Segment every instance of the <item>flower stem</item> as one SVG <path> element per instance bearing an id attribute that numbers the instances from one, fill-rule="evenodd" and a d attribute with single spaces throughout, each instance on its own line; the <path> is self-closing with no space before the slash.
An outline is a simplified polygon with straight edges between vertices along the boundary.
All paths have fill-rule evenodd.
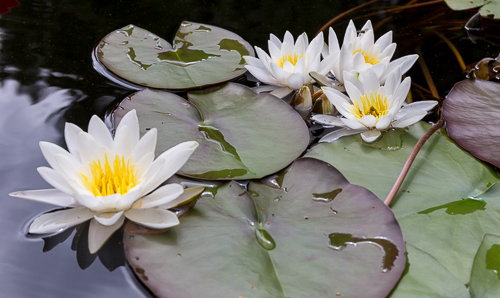
<path id="1" fill-rule="evenodd" d="M 412 164 L 418 153 L 424 144 L 429 138 L 433 133 L 443 126 L 445 120 L 441 119 L 436 123 L 422 136 L 413 149 L 403 167 L 395 183 L 384 202 L 385 205 L 390 206 L 397 193 L 403 182 Z"/>

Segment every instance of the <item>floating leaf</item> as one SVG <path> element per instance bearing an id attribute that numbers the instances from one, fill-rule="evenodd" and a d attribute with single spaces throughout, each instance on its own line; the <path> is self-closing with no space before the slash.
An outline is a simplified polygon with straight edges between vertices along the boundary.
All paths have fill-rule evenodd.
<path id="1" fill-rule="evenodd" d="M 483 16 L 493 17 L 497 19 L 500 18 L 500 0 L 445 0 L 446 4 L 453 10 L 462 10 L 474 8 L 482 6 L 481 7 L 478 12 Z"/>
<path id="2" fill-rule="evenodd" d="M 297 160 L 287 169 L 277 175 L 259 182 L 250 181 L 248 192 L 235 182 L 229 182 L 220 187 L 213 198 L 201 198 L 194 209 L 183 217 L 180 225 L 161 235 L 126 235 L 124 239 L 129 262 L 141 279 L 157 296 L 187 297 L 330 297 L 335 294 L 347 297 L 384 297 L 389 293 L 398 280 L 405 266 L 404 245 L 400 229 L 391 211 L 372 193 L 363 188 L 349 183 L 336 169 L 321 161 L 307 158 Z"/>
<path id="3" fill-rule="evenodd" d="M 438 262 L 435 266 L 442 266 L 465 285 L 469 280 L 473 258 L 485 233 L 495 233 L 500 225 L 500 187 L 498 175 L 487 165 L 475 159 L 447 138 L 445 132 L 442 128 L 427 141 L 415 160 L 391 207 L 402 229 L 406 242 L 432 257 Z M 411 126 L 407 132 L 401 136 L 401 149 L 394 151 L 388 151 L 362 144 L 358 136 L 343 137 L 336 142 L 319 144 L 306 155 L 327 161 L 341 171 L 351 182 L 366 187 L 383 199 L 387 196 L 411 151 L 420 137 L 427 131 L 430 126 L 422 122 Z M 410 283 L 410 285 L 424 283 L 428 278 L 423 271 L 412 272 L 411 264 L 408 274 L 403 277 L 401 284 Z M 413 257 L 410 251 L 409 258 L 410 264 L 424 262 L 422 254 L 416 253 Z M 439 290 L 435 289 L 429 289 L 430 294 Z M 411 281 L 406 281 L 407 276 L 411 276 Z M 393 295 L 399 295 L 397 288 Z"/>
<path id="4" fill-rule="evenodd" d="M 186 89 L 215 84 L 230 80 L 245 73 L 243 55 L 254 55 L 253 49 L 246 41 L 236 34 L 218 27 L 184 21 L 179 28 L 172 45 L 160 37 L 148 31 L 133 25 L 128 25 L 109 34 L 103 38 L 96 49 L 98 58 L 107 68 L 120 77 L 138 84 L 149 87 L 171 89 Z"/>
<path id="5" fill-rule="evenodd" d="M 305 122 L 288 104 L 269 94 L 256 94 L 250 88 L 234 83 L 229 83 L 209 90 L 188 93 L 189 102 L 178 96 L 167 92 L 147 89 L 134 94 L 123 100 L 119 108 L 115 110 L 115 125 L 130 109 L 136 109 L 142 130 L 141 134 L 154 127 L 158 129 L 157 155 L 166 150 L 184 141 L 196 141 L 201 144 L 178 174 L 205 179 L 245 179 L 260 178 L 280 170 L 288 165 L 305 150 L 309 142 L 309 134 Z"/>
<path id="6" fill-rule="evenodd" d="M 473 297 L 500 297 L 500 237 L 496 235 L 486 234 L 484 237 L 480 247 L 475 257 L 471 276 L 470 287 Z"/>
<path id="7" fill-rule="evenodd" d="M 500 168 L 500 116 L 500 84 L 498 83 L 480 80 L 465 80 L 456 84 L 451 91 L 444 102 L 443 111 L 443 117 L 447 124 L 447 130 L 451 138 L 455 140 L 461 146 L 475 156 Z"/>

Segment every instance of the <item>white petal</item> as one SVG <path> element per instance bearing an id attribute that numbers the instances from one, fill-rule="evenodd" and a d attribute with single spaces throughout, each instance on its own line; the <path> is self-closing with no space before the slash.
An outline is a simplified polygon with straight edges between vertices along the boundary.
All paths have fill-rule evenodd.
<path id="1" fill-rule="evenodd" d="M 340 137 L 352 135 L 360 133 L 367 130 L 365 129 L 367 128 L 359 130 L 354 130 L 346 128 L 342 128 L 342 129 L 337 130 L 330 133 L 326 135 L 322 138 L 320 139 L 319 143 L 328 142 L 330 143 L 339 139 Z"/>
<path id="2" fill-rule="evenodd" d="M 148 193 L 143 190 L 143 186 L 141 182 L 140 184 L 136 186 L 131 189 L 125 194 L 118 198 L 115 198 L 113 203 L 108 206 L 114 209 L 113 211 L 120 211 L 129 209 L 135 201 L 137 201 L 142 195 Z"/>
<path id="3" fill-rule="evenodd" d="M 255 57 L 251 56 L 243 56 L 244 59 L 247 64 L 258 68 L 265 68 L 264 64 L 263 64 L 262 60 L 259 59 Z"/>
<path id="4" fill-rule="evenodd" d="M 113 140 L 112 136 L 104 122 L 97 116 L 93 115 L 90 121 L 88 129 L 88 133 L 92 136 L 93 136 L 96 141 L 102 145 L 107 147 L 108 149 L 112 149 Z"/>
<path id="5" fill-rule="evenodd" d="M 428 114 L 426 113 L 428 112 L 421 110 L 416 110 L 406 113 L 405 114 L 405 115 L 401 117 L 397 120 L 392 122 L 391 126 L 397 128 L 402 128 L 413 124 L 419 121 Z"/>
<path id="6" fill-rule="evenodd" d="M 184 192 L 182 185 L 178 184 L 169 184 L 162 186 L 155 191 L 149 195 L 142 198 L 134 203 L 133 208 L 137 208 L 144 209 L 155 207 L 169 202 L 176 199 L 178 197 Z"/>
<path id="7" fill-rule="evenodd" d="M 326 126 L 340 126 L 342 127 L 346 125 L 341 121 L 341 119 L 340 118 L 333 116 L 327 115 L 323 115 L 319 114 L 312 117 L 311 116 L 311 120 L 316 121 L 316 122 Z"/>
<path id="8" fill-rule="evenodd" d="M 132 136 L 128 126 L 124 125 L 118 128 L 121 128 L 116 132 L 112 148 L 113 155 L 112 157 L 108 156 L 108 158 L 114 159 L 114 155 L 116 154 L 120 156 L 124 156 L 127 160 L 132 154 L 132 151 L 135 146 L 133 143 Z"/>
<path id="9" fill-rule="evenodd" d="M 77 181 L 81 180 L 82 178 L 80 172 L 88 177 L 89 173 L 80 163 L 73 159 L 61 154 L 57 154 L 56 156 L 56 160 L 61 170 L 61 173 L 66 176 L 66 181 L 72 180 Z"/>
<path id="10" fill-rule="evenodd" d="M 64 155 L 71 159 L 75 160 L 74 156 L 59 146 L 52 143 L 41 141 L 39 144 L 41 150 L 44 157 L 51 167 L 55 170 L 59 172 L 63 171 L 62 170 L 59 165 L 57 161 L 55 156 L 59 154 Z"/>
<path id="11" fill-rule="evenodd" d="M 73 124 L 69 123 L 66 123 L 64 133 L 65 137 L 65 141 L 67 145 L 69 151 L 74 157 L 79 159 L 78 146 L 78 136 L 83 130 L 77 126 Z"/>
<path id="12" fill-rule="evenodd" d="M 403 81 L 397 88 L 392 100 L 396 106 L 400 107 L 405 101 L 407 97 L 411 84 L 411 79 L 410 77 L 406 77 Z"/>
<path id="13" fill-rule="evenodd" d="M 281 43 L 280 39 L 275 36 L 275 35 L 271 33 L 270 36 L 270 41 L 274 43 L 278 48 L 281 48 Z"/>
<path id="14" fill-rule="evenodd" d="M 381 132 L 377 130 L 368 130 L 370 131 L 363 132 L 362 131 L 361 136 L 364 142 L 369 143 L 376 141 L 381 135 Z"/>
<path id="15" fill-rule="evenodd" d="M 109 238 L 113 233 L 121 227 L 126 217 L 121 216 L 117 222 L 113 225 L 109 226 L 105 226 L 100 224 L 95 220 L 91 220 L 89 227 L 88 238 L 89 250 L 91 254 L 96 253 Z"/>
<path id="16" fill-rule="evenodd" d="M 274 77 L 273 78 L 267 70 L 265 70 L 265 71 L 259 68 L 253 66 L 247 65 L 245 65 L 245 68 L 255 77 L 260 81 L 266 84 L 277 86 L 279 86 L 279 84 Z"/>
<path id="17" fill-rule="evenodd" d="M 115 141 L 116 143 L 116 139 L 120 133 L 121 128 L 126 126 L 127 127 L 132 149 L 136 145 L 139 140 L 140 134 L 139 122 L 137 117 L 136 110 L 134 109 L 130 111 L 121 119 L 121 120 L 116 130 L 115 137 Z"/>
<path id="18" fill-rule="evenodd" d="M 354 101 L 358 102 L 361 100 L 360 98 L 365 95 L 364 94 L 365 91 L 361 90 L 357 90 L 359 89 L 353 84 L 349 81 L 345 81 L 344 85 L 347 92 L 351 100 Z M 362 108 L 362 104 L 360 104 L 361 109 Z"/>
<path id="19" fill-rule="evenodd" d="M 387 58 L 391 59 L 397 47 L 395 43 L 392 43 L 387 47 L 380 53 L 379 57 L 382 58 L 389 57 Z"/>
<path id="20" fill-rule="evenodd" d="M 380 117 L 376 125 L 376 129 L 379 130 L 384 130 L 388 128 L 391 123 L 391 122 L 393 118 L 393 114 L 390 114 Z"/>
<path id="21" fill-rule="evenodd" d="M 280 86 L 287 86 L 287 77 L 290 75 L 285 70 L 275 63 L 271 63 L 272 74 Z M 285 67 L 289 66 L 293 72 L 293 65 L 288 61 L 284 61 L 286 62 L 282 65 Z"/>
<path id="22" fill-rule="evenodd" d="M 159 209 L 132 209 L 125 212 L 125 216 L 132 221 L 143 226 L 155 229 L 162 229 L 174 226 L 179 224 L 179 221 L 176 215 L 172 212 L 167 210 Z"/>
<path id="23" fill-rule="evenodd" d="M 141 159 L 146 155 L 150 153 L 153 153 L 153 158 L 154 156 L 154 152 L 156 147 L 157 139 L 157 130 L 156 128 L 152 128 L 141 138 L 133 150 L 132 153 L 134 155 L 135 161 L 139 161 Z"/>
<path id="24" fill-rule="evenodd" d="M 269 94 L 271 94 L 279 98 L 283 98 L 292 92 L 293 92 L 293 90 L 287 87 L 282 87 L 284 88 L 280 88 L 276 89 Z"/>
<path id="25" fill-rule="evenodd" d="M 123 217 L 123 211 L 120 211 L 120 212 L 113 213 L 115 212 L 107 213 L 103 213 L 98 215 L 94 215 L 94 219 L 102 225 L 106 226 L 110 226 L 115 224 L 119 219 Z"/>
<path id="26" fill-rule="evenodd" d="M 269 52 L 271 56 L 272 59 L 281 57 L 281 51 L 279 47 L 274 43 L 270 40 L 269 39 L 268 44 Z"/>
<path id="27" fill-rule="evenodd" d="M 62 192 L 68 194 L 66 195 L 72 196 L 76 193 L 75 192 L 70 186 L 65 178 L 61 173 L 56 171 L 53 169 L 46 167 L 39 167 L 37 169 L 41 177 L 55 188 Z"/>
<path id="28" fill-rule="evenodd" d="M 106 147 L 100 145 L 92 136 L 85 132 L 81 132 L 78 137 L 78 147 L 80 158 L 82 164 L 87 165 L 93 161 L 93 160 L 104 159 L 104 153 L 108 153 L 108 158 L 112 157 L 111 156 L 110 152 L 107 152 L 108 151 Z"/>
<path id="29" fill-rule="evenodd" d="M 294 52 L 299 56 L 305 55 L 306 52 L 305 43 L 304 37 L 305 33 L 304 33 L 298 37 L 296 42 L 294 46 Z"/>
<path id="30" fill-rule="evenodd" d="M 272 61 L 271 57 L 264 51 L 260 48 L 259 47 L 255 47 L 255 48 L 257 55 L 262 62 L 264 66 L 267 70 L 267 72 L 272 73 L 272 71 L 270 67 L 270 64 Z"/>
<path id="31" fill-rule="evenodd" d="M 354 130 L 368 130 L 367 125 L 363 124 L 365 123 L 360 122 L 360 120 L 356 118 L 353 119 L 341 118 L 341 120 L 347 128 Z"/>
<path id="32" fill-rule="evenodd" d="M 361 121 L 366 127 L 371 128 L 375 127 L 376 123 L 377 125 L 377 120 L 375 116 L 371 115 L 364 115 L 366 116 L 362 116 Z M 352 127 L 350 127 L 354 129 L 356 128 Z"/>
<path id="33" fill-rule="evenodd" d="M 35 219 L 31 225 L 30 224 L 29 233 L 38 234 L 54 233 L 62 229 L 65 229 L 79 224 L 93 217 L 93 213 L 85 207 L 76 207 L 78 208 L 67 209 L 44 214 Z"/>
<path id="34" fill-rule="evenodd" d="M 388 32 L 381 36 L 381 37 L 374 43 L 379 45 L 381 49 L 385 49 L 388 45 L 392 43 L 392 31 L 388 31 Z"/>
<path id="35" fill-rule="evenodd" d="M 137 177 L 141 178 L 142 180 L 144 175 L 151 165 L 154 159 L 154 154 L 150 152 L 145 155 L 136 163 L 136 167 L 135 168 L 137 171 Z"/>
<path id="36" fill-rule="evenodd" d="M 159 156 L 157 160 L 160 159 L 166 161 L 160 172 L 144 186 L 143 190 L 143 194 L 146 194 L 153 190 L 157 187 L 163 182 L 169 178 L 179 170 L 187 161 L 191 155 L 194 151 L 199 145 L 196 141 L 190 141 L 179 144 L 169 149 Z"/>
<path id="37" fill-rule="evenodd" d="M 300 87 L 303 85 L 304 77 L 304 76 L 300 74 L 295 73 L 288 76 L 287 81 L 289 88 L 296 90 L 301 88 Z"/>
<path id="38" fill-rule="evenodd" d="M 337 54 L 340 52 L 340 48 L 337 36 L 334 30 L 330 26 L 329 31 L 328 43 L 329 49 L 329 55 Z"/>
<path id="39" fill-rule="evenodd" d="M 105 210 L 104 205 L 101 199 L 103 197 L 97 197 L 93 195 L 89 192 L 87 190 L 87 193 L 77 193 L 75 196 L 76 201 L 80 204 L 84 206 L 88 209 L 98 212 Z"/>
<path id="40" fill-rule="evenodd" d="M 352 68 L 360 72 L 364 71 L 366 68 L 365 64 L 366 65 L 364 57 L 360 52 L 358 52 L 352 56 Z"/>
<path id="41" fill-rule="evenodd" d="M 365 34 L 364 32 L 361 36 L 361 48 L 364 49 L 368 49 L 374 45 L 374 34 L 373 30 L 362 29 L 361 31 L 365 30 Z"/>
<path id="42" fill-rule="evenodd" d="M 394 119 L 397 120 L 401 119 L 402 117 L 408 113 L 413 112 L 419 110 L 423 112 L 426 112 L 434 108 L 438 103 L 437 101 L 418 101 L 420 102 L 416 102 L 406 105 L 404 105 L 399 111 Z"/>
<path id="43" fill-rule="evenodd" d="M 283 41 L 284 43 L 288 43 L 290 45 L 294 45 L 294 39 L 292 34 L 288 31 L 286 31 L 284 37 Z"/>
<path id="44" fill-rule="evenodd" d="M 41 189 L 43 190 L 38 190 L 18 191 L 10 193 L 9 192 L 9 196 L 30 200 L 43 203 L 50 204 L 63 207 L 67 207 L 75 204 L 76 200 L 72 197 L 58 190 L 54 189 Z"/>
<path id="45" fill-rule="evenodd" d="M 346 105 L 351 105 L 351 101 L 349 98 L 339 91 L 335 89 L 326 87 L 322 87 L 324 93 L 330 101 L 336 108 L 341 114 L 345 116 L 351 113 L 347 108 L 346 110 Z"/>
<path id="46" fill-rule="evenodd" d="M 392 71 L 387 77 L 387 79 L 385 82 L 385 88 L 387 93 L 385 94 L 389 94 L 391 95 L 395 94 L 396 90 L 399 85 L 401 81 L 401 67 L 398 67 Z"/>
<path id="47" fill-rule="evenodd" d="M 372 69 L 368 69 L 361 75 L 360 76 L 360 81 L 362 82 L 363 86 L 363 92 L 374 92 L 378 90 L 380 86 L 378 77 Z"/>

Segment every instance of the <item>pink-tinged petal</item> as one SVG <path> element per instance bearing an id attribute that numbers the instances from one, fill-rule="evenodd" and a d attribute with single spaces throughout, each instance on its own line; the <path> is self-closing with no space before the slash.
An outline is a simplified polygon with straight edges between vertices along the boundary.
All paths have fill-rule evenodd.
<path id="1" fill-rule="evenodd" d="M 391 59 L 397 47 L 395 43 L 392 43 L 381 52 L 379 56 L 381 59 L 384 58 L 389 58 L 389 60 Z"/>
<path id="2" fill-rule="evenodd" d="M 75 192 L 71 186 L 70 186 L 65 178 L 61 173 L 56 171 L 53 169 L 46 167 L 39 167 L 37 169 L 41 177 L 47 182 L 55 188 L 62 192 L 68 194 L 66 195 L 72 196 L 76 193 Z"/>
<path id="3" fill-rule="evenodd" d="M 174 200 L 178 197 L 184 192 L 184 188 L 179 184 L 169 184 L 162 186 L 155 191 L 149 195 L 142 198 L 134 203 L 132 208 L 136 208 L 145 209 L 154 207 L 165 204 Z"/>
<path id="4" fill-rule="evenodd" d="M 10 193 L 9 192 L 9 196 L 30 200 L 42 203 L 50 204 L 62 207 L 74 206 L 76 201 L 73 197 L 56 189 L 41 189 L 43 190 L 38 190 L 18 191 Z"/>
<path id="5" fill-rule="evenodd" d="M 39 234 L 54 233 L 68 228 L 79 224 L 88 220 L 93 217 L 94 214 L 91 211 L 84 207 L 75 207 L 77 208 L 68 209 L 47 213 L 40 216 L 34 220 L 31 224 L 29 228 L 29 233 L 35 234 Z"/>
<path id="6" fill-rule="evenodd" d="M 185 164 L 191 155 L 198 146 L 199 144 L 193 140 L 189 142 L 184 142 L 173 147 L 166 151 L 157 158 L 160 160 L 164 160 L 165 163 L 160 172 L 143 186 L 143 194 L 149 193 L 174 174 Z"/>
<path id="7" fill-rule="evenodd" d="M 126 160 L 132 155 L 132 151 L 135 146 L 133 142 L 129 127 L 124 125 L 120 127 L 120 129 L 116 132 L 113 144 L 112 149 L 113 154 L 116 154 L 120 156 L 124 156 Z M 114 160 L 115 156 L 112 156 L 111 159 Z"/>
<path id="8" fill-rule="evenodd" d="M 99 224 L 94 218 L 90 222 L 88 235 L 88 239 L 89 249 L 90 253 L 93 254 L 97 252 L 109 238 L 113 233 L 121 227 L 126 217 L 121 216 L 118 221 L 114 224 L 110 226 L 106 226 Z"/>
<path id="9" fill-rule="evenodd" d="M 290 88 L 296 90 L 300 88 L 303 84 L 304 80 L 304 76 L 301 74 L 294 73 L 290 75 L 289 75 L 287 79 L 287 83 L 289 87 Z"/>
<path id="10" fill-rule="evenodd" d="M 39 144 L 42 153 L 46 160 L 53 169 L 59 172 L 62 170 L 59 165 L 57 161 L 55 156 L 59 154 L 64 155 L 71 159 L 75 160 L 74 156 L 59 146 L 52 143 L 41 141 Z"/>
<path id="11" fill-rule="evenodd" d="M 156 128 L 152 128 L 141 138 L 133 150 L 132 153 L 136 162 L 143 158 L 144 156 L 149 154 L 150 153 L 154 153 L 156 147 L 157 141 L 157 130 Z"/>
<path id="12" fill-rule="evenodd" d="M 379 138 L 381 137 L 381 132 L 377 130 L 368 130 L 370 131 L 363 132 L 361 133 L 361 137 L 365 143 L 371 143 L 375 141 Z"/>
<path id="13" fill-rule="evenodd" d="M 279 98 L 283 98 L 292 92 L 293 92 L 293 90 L 287 87 L 282 87 L 284 88 L 280 88 L 276 89 L 269 94 L 271 94 Z"/>
<path id="14" fill-rule="evenodd" d="M 94 215 L 94 219 L 99 223 L 102 225 L 106 226 L 110 226 L 115 224 L 119 219 L 123 217 L 123 215 L 124 211 L 120 211 L 120 212 L 113 213 L 115 212 L 107 213 L 102 213 L 98 215 Z"/>
<path id="15" fill-rule="evenodd" d="M 138 141 L 139 141 L 140 133 L 139 123 L 137 115 L 136 110 L 131 110 L 121 119 L 116 130 L 115 137 L 115 142 L 116 144 L 116 139 L 120 133 L 121 128 L 126 126 L 127 128 L 128 126 L 128 132 L 131 144 L 131 148 L 135 147 Z"/>
<path id="16" fill-rule="evenodd" d="M 278 48 L 281 48 L 281 44 L 282 44 L 280 39 L 273 34 L 271 32 L 270 37 L 270 41 L 274 43 Z"/>
<path id="17" fill-rule="evenodd" d="M 138 224 L 149 228 L 158 229 L 162 229 L 178 225 L 179 221 L 177 217 L 174 212 L 162 209 L 157 208 L 153 209 L 132 209 L 125 212 L 125 216 L 132 221 Z"/>
<path id="18" fill-rule="evenodd" d="M 381 36 L 375 43 L 375 44 L 379 45 L 382 50 L 386 48 L 388 45 L 392 43 L 392 31 L 388 31 L 388 32 Z"/>
<path id="19" fill-rule="evenodd" d="M 374 128 L 377 123 L 377 120 L 375 116 L 371 115 L 364 115 L 363 117 L 362 115 L 361 121 L 363 124 L 365 126 L 369 128 Z M 356 129 L 356 127 L 351 127 L 352 129 Z"/>
<path id="20" fill-rule="evenodd" d="M 263 64 L 262 60 L 259 59 L 255 57 L 251 56 L 243 56 L 243 59 L 244 57 L 246 63 L 249 65 L 260 68 L 265 68 L 264 64 Z"/>
<path id="21" fill-rule="evenodd" d="M 342 127 L 346 125 L 340 120 L 342 119 L 334 116 L 326 115 L 317 114 L 319 115 L 315 115 L 310 119 L 325 126 L 340 126 Z"/>
<path id="22" fill-rule="evenodd" d="M 337 36 L 335 32 L 331 26 L 329 29 L 328 45 L 329 47 L 329 55 L 333 55 L 338 53 L 340 52 L 340 48 Z"/>
<path id="23" fill-rule="evenodd" d="M 393 114 L 390 114 L 380 117 L 376 125 L 376 129 L 379 130 L 386 130 L 390 125 L 393 118 Z"/>
<path id="24" fill-rule="evenodd" d="M 110 132 L 105 124 L 98 116 L 94 115 L 93 115 L 90 121 L 88 129 L 88 133 L 99 143 L 109 149 L 112 149 L 113 139 Z"/>
<path id="25" fill-rule="evenodd" d="M 346 128 L 342 128 L 342 129 L 337 130 L 330 133 L 326 135 L 322 138 L 320 139 L 319 143 L 323 143 L 327 142 L 330 143 L 335 141 L 344 136 L 354 135 L 360 133 L 364 131 L 366 131 L 366 129 L 354 130 Z"/>
<path id="26" fill-rule="evenodd" d="M 364 123 L 360 122 L 360 120 L 356 118 L 351 119 L 345 118 L 341 118 L 341 120 L 347 128 L 354 130 L 366 130 L 368 129 L 366 125 Z"/>
<path id="27" fill-rule="evenodd" d="M 283 42 L 288 44 L 289 45 L 294 45 L 294 39 L 292 34 L 288 31 L 286 31 L 284 37 Z"/>
<path id="28" fill-rule="evenodd" d="M 256 78 L 261 82 L 267 84 L 275 86 L 279 86 L 279 84 L 274 77 L 271 76 L 269 72 L 268 73 L 266 69 L 263 69 L 248 65 L 245 65 L 245 68 Z"/>
<path id="29" fill-rule="evenodd" d="M 281 56 L 281 51 L 279 47 L 274 43 L 270 40 L 269 39 L 268 44 L 269 52 L 272 59 L 280 58 Z"/>
<path id="30" fill-rule="evenodd" d="M 426 113 L 428 112 L 421 110 L 414 110 L 416 111 L 409 112 L 404 115 L 405 116 L 399 117 L 399 119 L 392 122 L 391 126 L 395 128 L 402 128 L 413 124 L 419 121 L 428 114 Z"/>
<path id="31" fill-rule="evenodd" d="M 71 123 L 66 123 L 64 133 L 65 137 L 65 141 L 67 145 L 69 151 L 74 157 L 79 159 L 78 146 L 78 136 L 83 130 L 77 126 Z"/>

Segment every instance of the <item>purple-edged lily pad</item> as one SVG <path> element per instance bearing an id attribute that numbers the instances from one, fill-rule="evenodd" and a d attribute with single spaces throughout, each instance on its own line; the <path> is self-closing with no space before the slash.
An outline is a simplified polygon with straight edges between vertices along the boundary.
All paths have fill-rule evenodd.
<path id="1" fill-rule="evenodd" d="M 488 81 L 468 79 L 457 83 L 452 89 L 444 102 L 443 111 L 443 118 L 445 119 L 449 136 L 457 142 L 462 147 L 478 158 L 494 165 L 500 168 L 500 84 Z"/>
<path id="2" fill-rule="evenodd" d="M 229 182 L 220 187 L 214 197 L 202 197 L 194 208 L 181 219 L 181 224 L 160 235 L 137 235 L 127 234 L 124 238 L 127 257 L 133 269 L 142 281 L 156 296 L 167 297 L 330 297 L 337 295 L 347 297 L 385 297 L 398 281 L 405 266 L 405 249 L 401 231 L 391 210 L 382 203 L 373 193 L 362 187 L 351 184 L 332 166 L 316 159 L 304 158 L 296 161 L 288 168 L 276 175 L 256 182 L 251 180 L 247 191 L 235 182 Z"/>

